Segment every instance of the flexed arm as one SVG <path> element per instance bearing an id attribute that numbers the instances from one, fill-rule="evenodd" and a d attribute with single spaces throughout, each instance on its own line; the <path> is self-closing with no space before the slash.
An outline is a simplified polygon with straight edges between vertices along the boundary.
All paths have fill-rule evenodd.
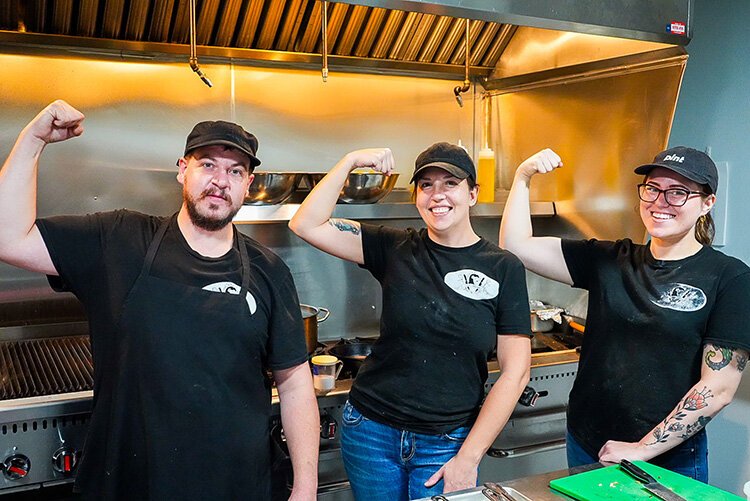
<path id="1" fill-rule="evenodd" d="M 52 275 L 57 275 L 44 242 L 36 226 L 37 175 L 38 161 L 42 152 L 47 144 L 66 140 L 80 135 L 83 131 L 82 123 L 84 115 L 64 101 L 58 100 L 47 106 L 22 130 L 0 173 L 0 260 L 25 269 Z"/>
<path id="2" fill-rule="evenodd" d="M 560 157 L 552 150 L 546 149 L 537 153 L 523 162 L 518 168 L 502 216 L 499 237 L 500 246 L 516 255 L 531 272 L 572 286 L 572 280 L 562 253 L 561 239 L 557 237 L 533 237 L 529 201 L 529 185 L 532 177 L 538 173 L 547 173 L 563 165 Z"/>
<path id="3" fill-rule="evenodd" d="M 741 349 L 731 349 L 709 344 L 704 347 L 700 380 L 690 389 L 667 417 L 638 442 L 620 442 L 611 440 L 605 443 L 599 452 L 599 461 L 605 464 L 616 463 L 622 459 L 635 460 L 648 460 L 669 450 L 680 444 L 698 432 L 726 406 L 731 402 L 739 385 L 748 361 L 748 351 Z"/>
<path id="4" fill-rule="evenodd" d="M 315 247 L 334 256 L 361 264 L 364 260 L 359 222 L 343 219 L 331 219 L 339 194 L 346 181 L 349 174 L 354 168 L 369 167 L 388 175 L 394 170 L 394 161 L 390 148 L 375 148 L 354 151 L 345 155 L 317 185 L 305 199 L 301 206 L 289 223 L 289 228 L 296 234 Z"/>

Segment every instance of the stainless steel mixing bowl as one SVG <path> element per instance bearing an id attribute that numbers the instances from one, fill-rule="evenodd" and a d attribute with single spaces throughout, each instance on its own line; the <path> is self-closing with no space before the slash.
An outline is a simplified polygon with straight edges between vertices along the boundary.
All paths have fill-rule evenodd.
<path id="1" fill-rule="evenodd" d="M 254 172 L 255 177 L 249 188 L 248 193 L 245 198 L 245 203 L 251 205 L 268 205 L 281 203 L 288 199 L 293 193 L 298 181 L 300 174 L 293 172 Z"/>
<path id="2" fill-rule="evenodd" d="M 395 185 L 399 175 L 395 172 L 388 176 L 379 172 L 373 171 L 359 171 L 355 170 L 349 174 L 346 182 L 339 195 L 339 201 L 350 204 L 367 204 L 374 203 L 381 199 L 391 192 Z M 325 173 L 311 173 L 308 174 L 312 187 L 325 176 Z"/>

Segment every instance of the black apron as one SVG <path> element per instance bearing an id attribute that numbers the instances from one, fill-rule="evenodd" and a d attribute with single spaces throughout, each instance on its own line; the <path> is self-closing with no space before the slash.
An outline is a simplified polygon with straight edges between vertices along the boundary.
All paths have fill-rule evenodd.
<path id="1" fill-rule="evenodd" d="M 266 352 L 267 324 L 259 310 L 251 316 L 246 299 L 250 278 L 249 258 L 245 244 L 234 229 L 235 245 L 239 245 L 242 267 L 242 287 L 239 295 L 207 291 L 150 275 L 152 263 L 173 216 L 162 223 L 149 247 L 139 276 L 128 295 L 122 308 L 116 340 L 118 361 L 117 368 L 97 367 L 97 371 L 108 371 L 96 399 L 90 429 L 77 483 L 85 498 L 100 499 L 177 500 L 181 499 L 270 500 L 270 445 L 269 418 L 271 407 L 270 385 L 263 369 Z"/>

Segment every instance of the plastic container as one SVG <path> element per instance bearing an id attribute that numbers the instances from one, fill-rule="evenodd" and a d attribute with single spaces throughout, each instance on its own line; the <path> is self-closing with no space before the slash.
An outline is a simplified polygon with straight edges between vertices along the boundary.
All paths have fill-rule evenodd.
<path id="1" fill-rule="evenodd" d="M 477 182 L 480 186 L 478 198 L 478 202 L 483 203 L 494 202 L 495 194 L 495 158 L 493 150 L 489 148 L 485 148 L 479 151 L 477 166 Z"/>

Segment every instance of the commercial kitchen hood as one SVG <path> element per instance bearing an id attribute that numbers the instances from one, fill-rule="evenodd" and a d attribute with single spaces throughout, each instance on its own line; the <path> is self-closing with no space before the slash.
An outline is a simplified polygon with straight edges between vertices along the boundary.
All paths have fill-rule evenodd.
<path id="1" fill-rule="evenodd" d="M 692 0 L 452 0 L 348 0 L 344 3 L 327 3 L 327 30 L 328 64 L 334 69 L 358 72 L 387 73 L 457 79 L 464 78 L 465 48 L 465 19 L 469 19 L 470 74 L 472 79 L 482 81 L 492 73 L 519 26 L 601 35 L 686 46 L 692 34 Z M 128 59 L 185 60 L 189 52 L 189 0 L 4 0 L 0 6 L 0 46 L 4 52 L 74 54 Z M 207 62 L 231 60 L 235 64 L 273 65 L 292 67 L 320 67 L 322 57 L 321 13 L 323 2 L 316 0 L 197 0 L 196 36 L 199 57 Z"/>

